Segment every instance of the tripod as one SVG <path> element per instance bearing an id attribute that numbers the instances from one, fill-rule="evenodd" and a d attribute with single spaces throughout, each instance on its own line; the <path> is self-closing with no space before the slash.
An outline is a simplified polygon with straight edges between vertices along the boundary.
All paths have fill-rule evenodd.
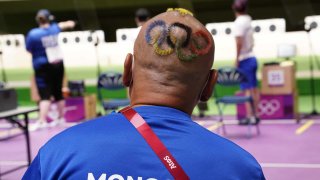
<path id="1" fill-rule="evenodd" d="M 318 59 L 314 52 L 312 43 L 310 35 L 310 31 L 311 32 L 313 28 L 309 28 L 311 29 L 306 30 L 308 34 L 309 47 L 310 49 L 309 60 L 310 78 L 310 85 L 311 93 L 312 109 L 309 115 L 310 116 L 314 116 L 319 115 L 316 108 L 316 94 L 315 83 L 314 70 L 315 70 L 313 62 L 317 63 L 318 67 L 319 70 L 320 68 L 320 64 Z"/>
<path id="2" fill-rule="evenodd" d="M 101 70 L 99 56 L 98 46 L 100 43 L 99 38 L 97 34 L 98 33 L 94 31 L 90 31 L 90 37 L 93 39 L 95 51 L 95 55 L 97 63 L 97 75 L 98 79 L 101 73 Z"/>

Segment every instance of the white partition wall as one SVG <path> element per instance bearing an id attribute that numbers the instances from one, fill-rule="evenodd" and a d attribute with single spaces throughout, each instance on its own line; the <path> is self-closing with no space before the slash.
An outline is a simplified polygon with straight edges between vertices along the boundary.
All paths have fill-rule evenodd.
<path id="1" fill-rule="evenodd" d="M 236 46 L 234 37 L 233 32 L 233 22 L 223 22 L 221 23 L 212 23 L 206 24 L 206 27 L 209 32 L 213 35 L 215 43 L 215 60 L 225 60 L 234 59 L 236 55 Z"/>
<path id="2" fill-rule="evenodd" d="M 305 17 L 305 29 L 310 29 L 319 30 L 320 28 L 320 15 L 316 15 L 312 16 L 309 16 Z"/>
<path id="3" fill-rule="evenodd" d="M 107 43 L 106 47 L 107 46 L 111 49 L 113 50 L 109 51 L 108 52 L 108 57 L 109 63 L 119 65 L 123 64 L 123 62 L 127 53 L 133 53 L 133 49 L 134 43 L 136 39 L 141 28 L 142 27 L 137 27 L 139 28 L 127 28 L 117 29 L 116 32 L 116 43 Z"/>
<path id="4" fill-rule="evenodd" d="M 254 34 L 255 46 L 254 51 L 258 58 L 277 58 L 277 46 L 281 41 L 281 37 L 285 34 L 286 28 L 284 19 L 265 19 L 263 20 L 256 20 L 252 21 L 252 26 L 255 32 Z M 216 49 L 215 54 L 215 60 L 235 59 L 236 53 L 236 48 L 235 41 L 233 33 L 233 22 L 224 22 L 222 23 L 210 23 L 205 26 L 212 35 L 213 35 L 215 42 Z"/>
<path id="5" fill-rule="evenodd" d="M 122 29 L 117 29 L 116 32 L 116 41 L 118 42 L 122 42 L 126 43 L 127 42 L 134 43 L 134 42 L 136 39 L 140 30 L 140 28 L 124 28 Z"/>
<path id="6" fill-rule="evenodd" d="M 208 30 L 214 37 L 219 36 L 233 36 L 233 22 L 222 22 L 220 23 L 210 23 L 206 24 L 206 27 Z"/>
<path id="7" fill-rule="evenodd" d="M 0 55 L 4 64 L 5 69 L 6 68 L 32 68 L 31 55 L 26 51 L 25 46 L 25 40 L 24 35 L 20 34 L 9 34 L 7 35 L 0 35 L 0 49 L 2 52 L 2 56 Z"/>
<path id="8" fill-rule="evenodd" d="M 117 35 L 117 42 L 105 42 L 104 32 L 100 30 L 95 32 L 85 31 L 63 32 L 59 34 L 59 41 L 64 55 L 64 59 L 66 67 L 96 67 L 98 58 L 101 66 L 112 65 L 122 65 L 127 54 L 133 52 L 133 45 L 140 28 L 128 28 L 126 29 L 118 29 L 116 33 Z M 306 29 L 313 27 L 309 34 L 307 31 L 286 32 L 286 28 L 284 19 L 274 19 L 256 20 L 252 21 L 252 26 L 255 32 L 254 35 L 255 44 L 254 51 L 258 59 L 271 58 L 278 58 L 278 46 L 288 45 L 296 48 L 297 56 L 307 56 L 311 53 L 320 54 L 320 16 L 309 16 L 305 18 Z M 0 35 L 0 48 L 3 53 L 2 57 L 5 68 L 31 68 L 32 64 L 31 55 L 25 50 L 25 39 L 23 34 L 10 34 L 8 35 Z M 213 36 L 215 41 L 215 58 L 217 61 L 222 60 L 234 60 L 236 55 L 236 47 L 233 32 L 233 22 L 223 22 L 221 23 L 210 23 L 205 26 Z M 93 45 L 99 40 L 98 46 Z M 309 42 L 312 42 L 311 47 Z M 310 50 L 312 46 L 312 51 Z"/>
<path id="9" fill-rule="evenodd" d="M 282 39 L 285 34 L 286 30 L 286 28 L 285 19 L 264 19 L 262 20 L 253 20 L 252 22 L 252 26 L 254 30 L 254 43 L 255 41 L 254 51 L 257 57 L 260 58 L 274 58 L 276 59 L 278 55 L 278 46 L 279 44 L 283 44 Z"/>
<path id="10" fill-rule="evenodd" d="M 102 59 L 107 59 L 106 54 L 101 51 L 107 51 L 107 49 L 103 49 L 101 44 L 105 44 L 104 31 L 97 31 L 93 32 L 87 31 L 75 31 L 73 32 L 63 32 L 59 34 L 59 43 L 63 53 L 64 58 L 64 62 L 67 67 L 81 67 L 96 66 L 97 62 L 97 58 Z M 1 35 L 0 38 L 1 48 L 3 53 L 2 58 L 5 68 L 32 68 L 32 57 L 30 53 L 26 51 L 25 44 L 25 39 L 24 35 L 20 34 L 9 34 L 7 35 Z M 99 43 L 96 50 L 94 45 L 98 39 Z M 101 56 L 104 55 L 104 57 Z"/>
<path id="11" fill-rule="evenodd" d="M 100 30 L 98 31 L 81 31 L 63 32 L 59 34 L 59 44 L 61 48 L 63 53 L 65 66 L 70 67 L 81 67 L 96 66 L 98 59 L 103 59 L 103 57 L 100 57 L 100 52 L 101 48 L 99 46 L 105 42 L 104 32 Z M 97 48 L 95 48 L 95 44 L 98 42 Z"/>
<path id="12" fill-rule="evenodd" d="M 266 34 L 283 33 L 287 32 L 286 31 L 286 28 L 285 19 L 278 18 L 276 19 L 271 19 L 253 20 L 252 22 L 252 26 L 256 34 L 261 34 L 259 33 Z"/>
<path id="13" fill-rule="evenodd" d="M 105 57 L 99 61 L 103 63 L 101 64 L 112 65 L 116 65 L 123 66 L 125 58 L 128 53 L 132 53 L 134 43 L 132 42 L 126 42 L 128 43 L 121 42 L 123 43 L 115 42 L 106 42 L 108 43 L 101 44 L 100 48 L 101 48 L 100 52 L 100 56 L 103 57 Z"/>

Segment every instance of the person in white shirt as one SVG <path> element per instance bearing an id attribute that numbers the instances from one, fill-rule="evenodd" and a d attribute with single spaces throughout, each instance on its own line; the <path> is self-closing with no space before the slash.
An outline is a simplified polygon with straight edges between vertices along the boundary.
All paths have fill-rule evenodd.
<path id="1" fill-rule="evenodd" d="M 247 96 L 251 95 L 253 99 L 255 109 L 252 109 L 248 102 L 246 105 L 247 113 L 247 118 L 239 123 L 259 123 L 258 113 L 258 109 L 259 93 L 257 86 L 258 86 L 257 76 L 256 74 L 258 66 L 257 60 L 253 52 L 254 43 L 253 34 L 253 29 L 251 25 L 252 20 L 251 16 L 247 14 L 248 0 L 235 0 L 232 6 L 234 13 L 236 18 L 234 22 L 234 33 L 236 42 L 237 50 L 236 60 L 235 64 L 247 77 L 247 82 L 241 83 L 240 88 Z M 254 118 L 254 114 L 256 115 Z"/>

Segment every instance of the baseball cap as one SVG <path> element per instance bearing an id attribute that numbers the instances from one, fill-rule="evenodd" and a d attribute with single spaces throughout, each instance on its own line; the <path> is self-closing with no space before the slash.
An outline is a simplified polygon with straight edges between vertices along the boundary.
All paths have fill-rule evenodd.
<path id="1" fill-rule="evenodd" d="M 150 16 L 150 14 L 148 10 L 144 8 L 141 8 L 137 10 L 135 14 L 136 18 L 137 18 L 141 21 L 146 21 Z"/>

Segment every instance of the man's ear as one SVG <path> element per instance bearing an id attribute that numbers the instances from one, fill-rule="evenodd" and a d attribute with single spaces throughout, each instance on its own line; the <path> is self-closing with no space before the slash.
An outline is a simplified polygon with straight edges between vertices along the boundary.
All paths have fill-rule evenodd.
<path id="1" fill-rule="evenodd" d="M 213 92 L 215 84 L 217 80 L 218 76 L 218 74 L 216 70 L 210 70 L 208 79 L 206 84 L 200 97 L 200 101 L 201 101 L 205 102 L 209 100 Z"/>
<path id="2" fill-rule="evenodd" d="M 125 59 L 124 66 L 123 78 L 123 82 L 124 86 L 129 87 L 132 81 L 132 69 L 133 59 L 133 55 L 130 53 L 128 53 Z"/>

